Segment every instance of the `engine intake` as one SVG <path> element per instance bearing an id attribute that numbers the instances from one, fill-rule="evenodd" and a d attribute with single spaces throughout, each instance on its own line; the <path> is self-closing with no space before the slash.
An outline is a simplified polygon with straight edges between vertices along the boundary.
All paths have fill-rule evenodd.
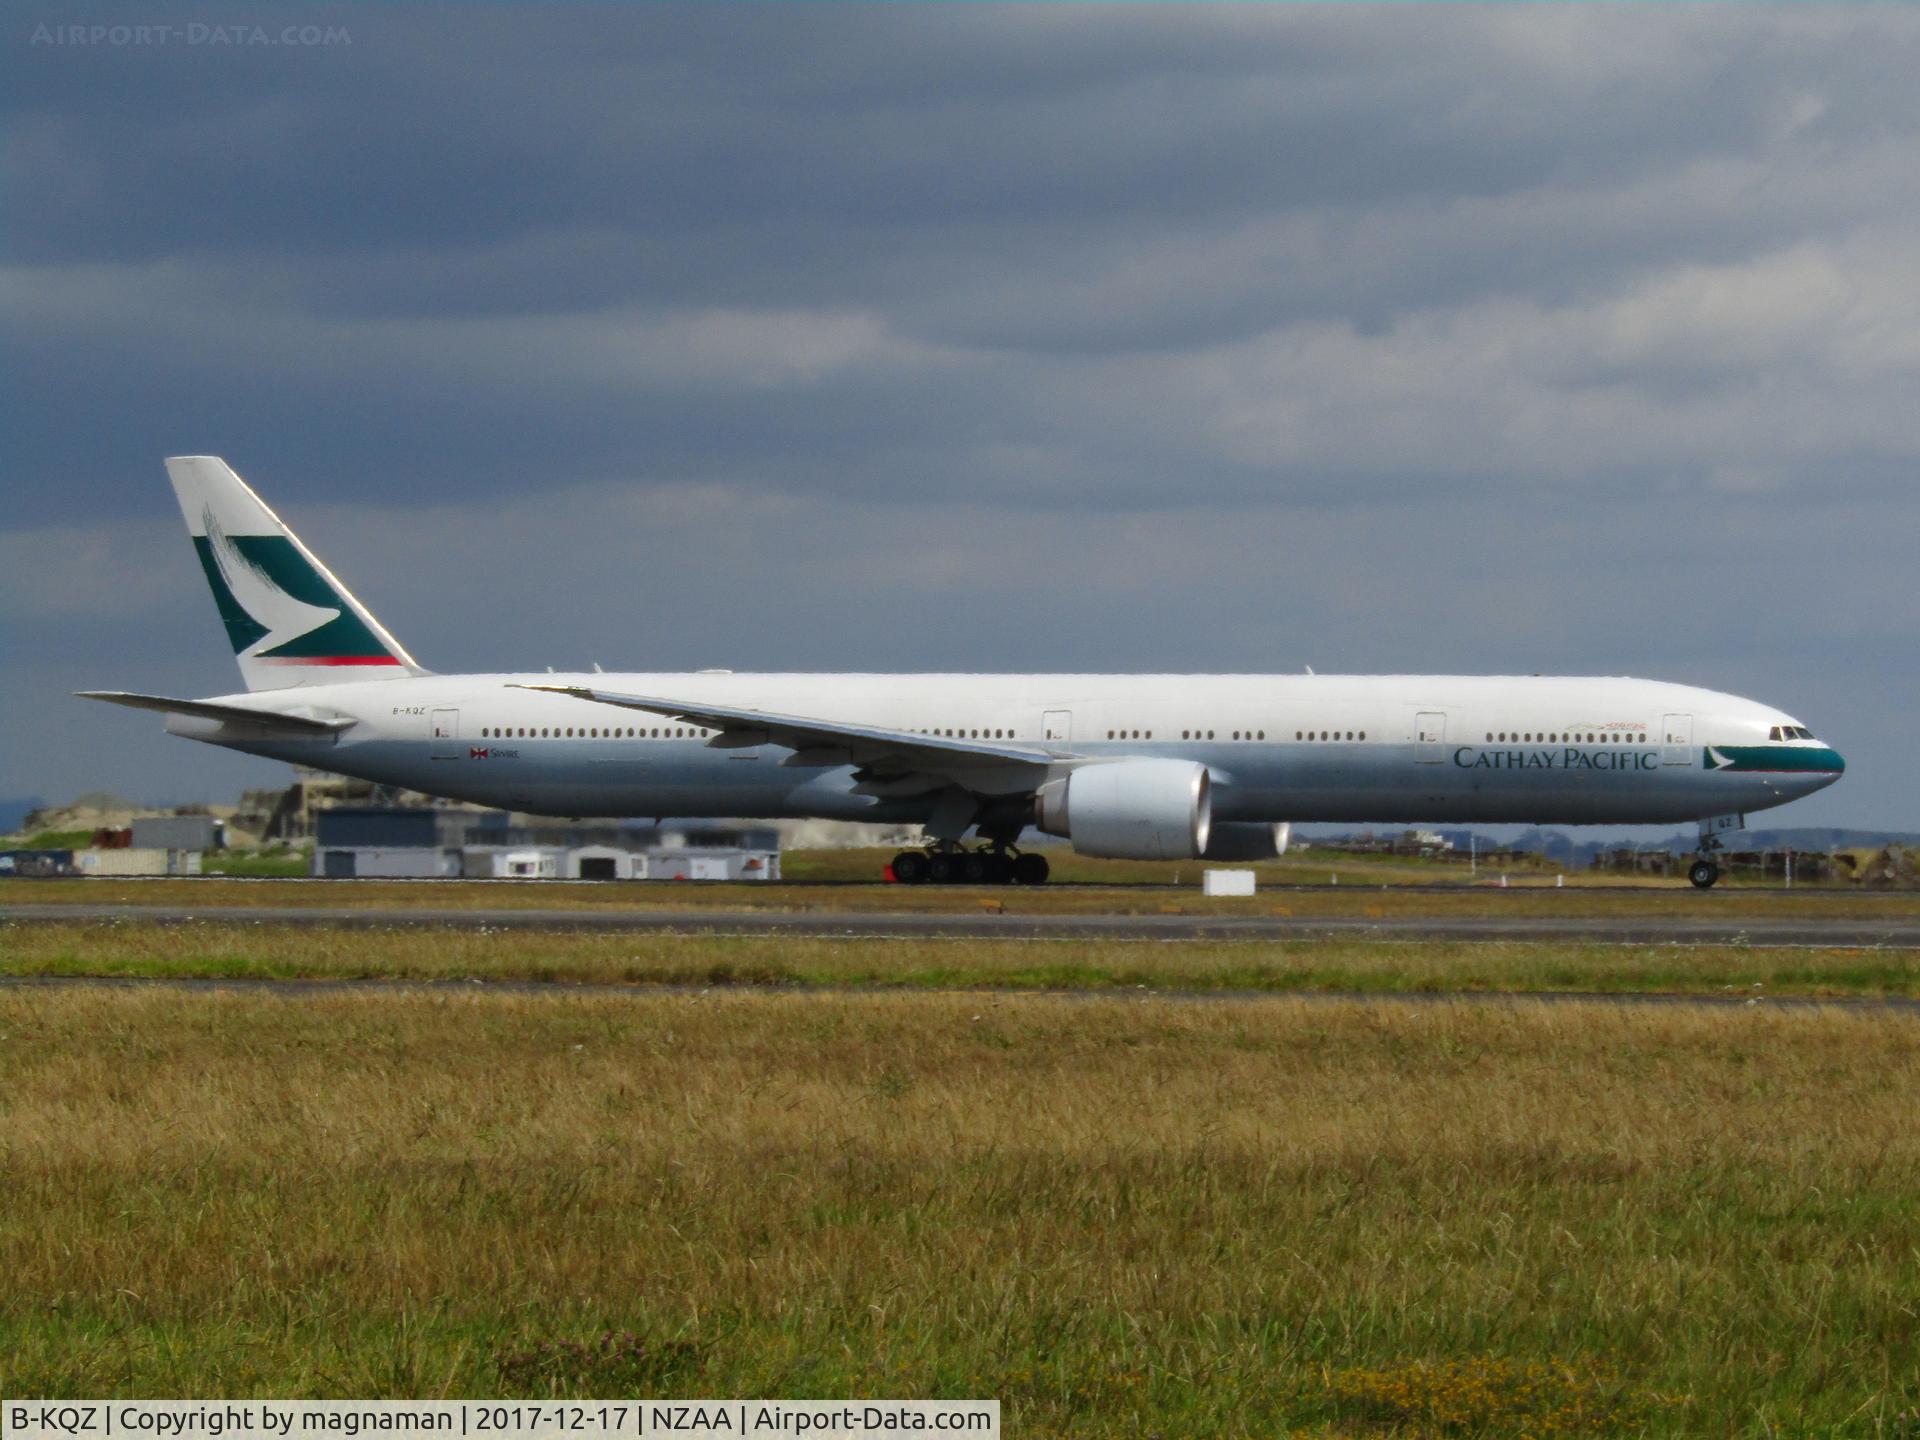
<path id="1" fill-rule="evenodd" d="M 1043 832 L 1068 838 L 1075 851 L 1089 856 L 1130 859 L 1193 859 L 1207 850 L 1211 831 L 1210 779 L 1205 765 L 1169 759 L 1144 759 L 1083 766 L 1064 779 L 1044 785 L 1036 796 L 1036 824 Z"/>

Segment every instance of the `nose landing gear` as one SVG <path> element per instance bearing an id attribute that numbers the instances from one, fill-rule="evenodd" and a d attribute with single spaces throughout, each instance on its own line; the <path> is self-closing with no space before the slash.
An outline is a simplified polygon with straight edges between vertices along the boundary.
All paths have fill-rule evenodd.
<path id="1" fill-rule="evenodd" d="M 1688 870 L 1688 879 L 1695 888 L 1705 890 L 1712 887 L 1720 877 L 1721 871 L 1716 856 L 1723 845 L 1721 835 L 1744 828 L 1744 815 L 1724 815 L 1705 818 L 1699 822 L 1698 851 Z"/>

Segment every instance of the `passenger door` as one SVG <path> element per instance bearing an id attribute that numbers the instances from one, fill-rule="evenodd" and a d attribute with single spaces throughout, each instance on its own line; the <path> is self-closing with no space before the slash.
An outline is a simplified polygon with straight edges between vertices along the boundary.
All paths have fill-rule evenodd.
<path id="1" fill-rule="evenodd" d="M 1692 726 L 1693 722 L 1691 714 L 1669 714 L 1664 717 L 1662 729 L 1663 739 L 1662 766 L 1684 766 L 1693 764 Z"/>
<path id="2" fill-rule="evenodd" d="M 461 755 L 458 738 L 458 709 L 437 709 L 431 713 L 431 759 L 460 759 Z"/>
<path id="3" fill-rule="evenodd" d="M 1445 736 L 1445 712 L 1418 712 L 1415 728 L 1415 760 L 1420 763 L 1440 763 L 1443 759 Z"/>
<path id="4" fill-rule="evenodd" d="M 1043 713 L 1043 738 L 1048 741 L 1070 742 L 1071 738 L 1071 710 L 1052 710 Z"/>

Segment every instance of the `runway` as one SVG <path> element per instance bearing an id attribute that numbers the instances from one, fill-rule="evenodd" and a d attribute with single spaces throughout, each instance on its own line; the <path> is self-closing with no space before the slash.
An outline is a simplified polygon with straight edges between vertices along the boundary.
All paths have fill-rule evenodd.
<path id="1" fill-rule="evenodd" d="M 171 926 L 201 924 L 374 929 L 419 928 L 891 940 L 978 939 L 1012 941 L 1118 940 L 1143 942 L 1348 940 L 1478 942 L 1563 942 L 1580 944 L 1920 949 L 1920 917 L 1764 917 L 1660 916 L 1578 917 L 1546 915 L 1496 916 L 1295 917 L 1278 915 L 910 913 L 607 909 L 439 909 L 403 907 L 173 907 L 132 905 L 48 904 L 0 906 L 0 924 L 98 923 Z"/>

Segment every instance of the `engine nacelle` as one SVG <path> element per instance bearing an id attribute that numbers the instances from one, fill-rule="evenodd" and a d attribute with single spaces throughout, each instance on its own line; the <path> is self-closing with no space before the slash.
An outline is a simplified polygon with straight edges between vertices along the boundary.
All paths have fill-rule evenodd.
<path id="1" fill-rule="evenodd" d="M 1085 766 L 1042 788 L 1036 797 L 1036 824 L 1043 832 L 1068 838 L 1076 852 L 1097 857 L 1133 859 L 1193 859 L 1207 850 L 1211 829 L 1210 780 L 1205 765 L 1170 759 L 1143 759 Z"/>
<path id="2" fill-rule="evenodd" d="M 1290 840 L 1290 823 L 1219 822 L 1212 825 L 1208 841 L 1201 858 L 1222 861 L 1261 861 L 1279 858 L 1286 853 Z"/>

